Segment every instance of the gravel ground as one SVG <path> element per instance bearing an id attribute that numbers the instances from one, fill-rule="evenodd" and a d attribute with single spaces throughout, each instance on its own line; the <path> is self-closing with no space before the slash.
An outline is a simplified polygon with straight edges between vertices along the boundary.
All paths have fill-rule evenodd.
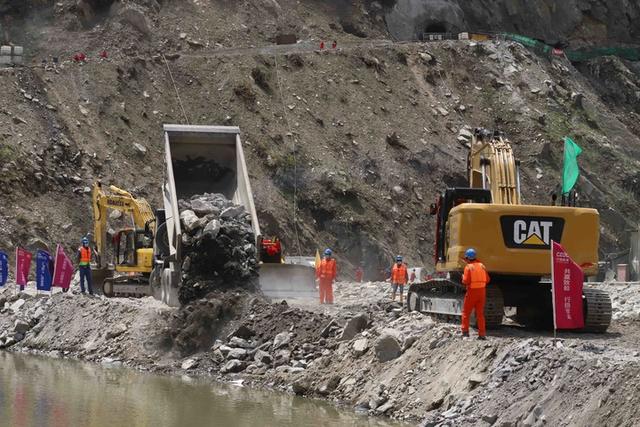
<path id="1" fill-rule="evenodd" d="M 58 293 L 51 297 L 15 294 L 5 289 L 0 298 L 6 300 L 0 313 L 1 341 L 12 351 L 35 352 L 161 372 L 184 374 L 288 391 L 296 394 L 324 398 L 365 411 L 374 416 L 386 416 L 422 425 L 631 425 L 640 414 L 636 385 L 640 370 L 640 325 L 625 304 L 623 313 L 616 307 L 616 319 L 606 335 L 560 332 L 556 339 L 551 332 L 531 331 L 511 324 L 491 333 L 487 342 L 459 338 L 457 325 L 436 322 L 426 315 L 405 312 L 398 304 L 391 302 L 387 283 L 370 282 L 362 284 L 343 282 L 335 284 L 336 304 L 322 307 L 311 302 L 271 302 L 242 290 L 213 293 L 180 309 L 169 308 L 152 299 L 110 299 Z M 614 301 L 631 300 L 635 284 L 606 285 Z"/>

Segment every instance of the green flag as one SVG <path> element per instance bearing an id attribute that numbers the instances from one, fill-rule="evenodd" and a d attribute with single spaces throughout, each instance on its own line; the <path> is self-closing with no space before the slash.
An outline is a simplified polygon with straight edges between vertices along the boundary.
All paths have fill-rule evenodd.
<path id="1" fill-rule="evenodd" d="M 562 193 L 565 194 L 569 193 L 577 181 L 579 176 L 579 169 L 577 161 L 577 157 L 582 153 L 582 149 L 569 137 L 564 137 L 564 161 L 563 170 Z"/>

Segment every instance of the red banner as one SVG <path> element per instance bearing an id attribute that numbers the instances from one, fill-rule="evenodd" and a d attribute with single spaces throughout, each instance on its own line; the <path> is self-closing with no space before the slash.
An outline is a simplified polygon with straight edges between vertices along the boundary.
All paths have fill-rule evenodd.
<path id="1" fill-rule="evenodd" d="M 32 257 L 31 253 L 21 248 L 16 248 L 16 284 L 22 286 L 26 286 L 28 281 Z"/>
<path id="2" fill-rule="evenodd" d="M 582 297 L 584 274 L 580 266 L 573 261 L 560 244 L 552 241 L 551 255 L 552 261 L 552 293 L 554 313 L 554 325 L 555 329 L 578 329 L 584 327 L 583 308 L 583 304 Z"/>
<path id="3" fill-rule="evenodd" d="M 53 286 L 64 288 L 69 288 L 74 274 L 74 267 L 71 260 L 65 253 L 61 245 L 58 245 L 56 251 L 54 270 L 52 285 Z"/>

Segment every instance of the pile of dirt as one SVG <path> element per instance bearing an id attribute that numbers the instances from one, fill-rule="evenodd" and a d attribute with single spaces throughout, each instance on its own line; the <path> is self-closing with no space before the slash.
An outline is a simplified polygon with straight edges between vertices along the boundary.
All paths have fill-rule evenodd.
<path id="1" fill-rule="evenodd" d="M 256 255 L 255 236 L 251 224 L 251 218 L 243 206 L 234 204 L 221 194 L 212 194 L 206 193 L 202 195 L 194 195 L 188 200 L 179 200 L 181 224 L 184 230 L 182 242 L 184 260 L 182 267 L 182 283 L 179 296 L 182 305 L 201 297 L 214 290 L 220 289 L 243 288 L 253 290 L 257 287 L 258 267 Z"/>
<path id="2" fill-rule="evenodd" d="M 262 299 L 256 299 L 251 306 L 248 318 L 249 320 L 244 324 L 250 329 L 255 331 L 255 336 L 263 341 L 274 339 L 277 334 L 284 332 L 291 333 L 291 339 L 294 344 L 302 345 L 303 342 L 313 342 L 318 341 L 322 337 L 320 325 L 325 326 L 329 324 L 331 320 L 330 316 L 320 313 L 311 313 L 294 306 L 290 306 L 286 301 L 274 304 Z"/>
<path id="3" fill-rule="evenodd" d="M 230 320 L 236 318 L 243 310 L 249 296 L 242 292 L 218 292 L 208 294 L 205 298 L 194 301 L 181 308 L 174 316 L 170 326 L 164 329 L 155 338 L 157 342 L 161 344 L 161 348 L 168 351 L 176 351 L 180 355 L 184 357 L 210 348 L 214 341 L 224 335 Z"/>

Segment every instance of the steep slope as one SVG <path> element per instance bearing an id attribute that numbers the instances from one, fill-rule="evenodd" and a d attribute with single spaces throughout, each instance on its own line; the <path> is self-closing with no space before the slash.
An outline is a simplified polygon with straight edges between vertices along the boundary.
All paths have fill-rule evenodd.
<path id="1" fill-rule="evenodd" d="M 636 0 L 567 0 L 563 1 L 551 0 L 531 1 L 493 0 L 396 0 L 386 13 L 386 21 L 393 36 L 402 40 L 413 40 L 421 38 L 424 32 L 459 32 L 464 31 L 513 32 L 545 40 L 552 44 L 560 42 L 575 45 L 634 43 L 640 42 L 640 30 L 635 23 L 640 17 L 640 3 Z"/>
<path id="2" fill-rule="evenodd" d="M 106 9 L 97 9 L 90 28 L 85 28 L 71 2 L 57 2 L 54 11 L 38 20 L 26 38 L 35 66 L 0 72 L 0 85 L 6 95 L 0 101 L 0 154 L 4 167 L 0 180 L 7 202 L 0 206 L 0 226 L 8 249 L 37 237 L 46 242 L 74 243 L 90 226 L 89 198 L 84 189 L 96 179 L 128 188 L 158 205 L 162 166 L 161 123 L 226 124 L 241 126 L 259 214 L 265 234 L 280 234 L 289 253 L 310 253 L 326 245 L 335 249 L 347 275 L 352 264 L 364 261 L 370 277 L 395 253 L 406 253 L 409 263 L 431 265 L 433 224 L 426 209 L 438 190 L 466 182 L 465 130 L 478 126 L 505 130 L 523 164 L 523 192 L 526 203 L 549 203 L 551 192 L 560 181 L 563 135 L 572 135 L 582 147 L 581 204 L 597 207 L 601 211 L 603 252 L 626 245 L 626 231 L 638 218 L 638 196 L 628 178 L 640 175 L 640 141 L 630 121 L 618 116 L 618 108 L 569 63 L 542 59 L 514 43 L 443 42 L 436 44 L 394 44 L 383 40 L 382 10 L 373 3 L 341 8 L 342 2 L 252 1 L 236 3 L 195 1 L 190 3 L 139 1 L 118 2 Z M 292 46 L 271 46 L 277 30 L 298 32 L 302 42 Z M 316 51 L 318 40 L 338 40 L 338 50 Z M 68 60 L 77 51 L 85 51 L 91 60 L 78 65 Z M 96 55 L 105 48 L 110 58 L 100 62 Z M 355 25 L 368 39 L 352 35 Z M 58 56 L 63 64 L 52 65 L 51 56 Z"/>

